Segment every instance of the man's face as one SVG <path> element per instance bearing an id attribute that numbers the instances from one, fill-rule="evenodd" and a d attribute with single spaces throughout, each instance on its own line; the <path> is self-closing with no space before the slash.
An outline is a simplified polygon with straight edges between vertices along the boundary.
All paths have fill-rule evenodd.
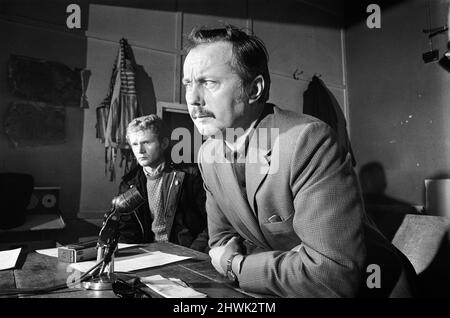
<path id="1" fill-rule="evenodd" d="M 158 136 L 150 130 L 147 129 L 129 133 L 129 141 L 133 152 L 139 164 L 144 167 L 150 167 L 155 168 L 158 164 L 162 162 L 163 158 L 164 151 L 167 145 L 163 144 L 158 140 Z"/>
<path id="2" fill-rule="evenodd" d="M 231 64 L 232 58 L 232 47 L 231 43 L 225 42 L 215 42 L 217 43 L 203 44 L 192 49 L 187 56 L 184 63 L 183 74 L 183 83 L 186 88 L 186 101 L 190 115 L 199 131 L 203 135 L 210 136 L 219 132 L 223 133 L 225 128 L 235 128 L 242 127 L 246 117 L 247 99 L 244 97 L 241 79 L 232 68 Z"/>

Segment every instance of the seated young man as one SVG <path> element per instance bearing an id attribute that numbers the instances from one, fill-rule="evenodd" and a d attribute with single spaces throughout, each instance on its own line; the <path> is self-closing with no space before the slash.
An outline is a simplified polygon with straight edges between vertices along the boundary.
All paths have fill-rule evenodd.
<path id="1" fill-rule="evenodd" d="M 167 154 L 169 147 L 169 138 L 167 130 L 162 120 L 157 116 L 153 114 L 137 118 L 130 122 L 127 128 L 127 139 L 137 161 L 138 165 L 122 178 L 119 191 L 122 193 L 135 186 L 146 201 L 130 215 L 121 215 L 120 226 L 120 241 L 129 243 L 170 242 L 188 247 L 203 252 L 208 252 L 208 238 L 205 205 L 206 196 L 203 187 L 203 182 L 196 165 L 175 165 Z"/>

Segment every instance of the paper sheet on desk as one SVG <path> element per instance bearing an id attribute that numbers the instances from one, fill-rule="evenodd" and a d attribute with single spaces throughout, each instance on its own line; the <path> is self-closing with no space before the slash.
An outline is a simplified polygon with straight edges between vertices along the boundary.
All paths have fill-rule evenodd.
<path id="1" fill-rule="evenodd" d="M 0 251 L 0 270 L 2 270 L 11 269 L 15 267 L 16 263 L 21 251 L 21 248 L 17 248 L 12 250 Z"/>
<path id="2" fill-rule="evenodd" d="M 165 278 L 160 275 L 152 275 L 154 276 L 142 277 L 141 276 L 140 281 L 153 290 L 162 296 L 166 298 L 202 298 L 207 297 L 207 295 L 197 291 L 188 286 L 182 281 L 178 279 L 174 278 Z"/>
<path id="3" fill-rule="evenodd" d="M 147 268 L 159 266 L 180 261 L 191 258 L 193 257 L 180 256 L 172 254 L 165 253 L 158 251 L 154 252 L 150 252 L 143 254 L 139 254 L 131 256 L 123 257 L 116 257 L 114 263 L 114 271 L 119 272 L 127 272 Z M 85 272 L 92 268 L 96 263 L 95 261 L 87 261 L 85 262 L 74 263 L 70 264 L 71 267 L 82 272 Z"/>
<path id="4" fill-rule="evenodd" d="M 50 249 L 46 249 L 36 250 L 37 253 L 53 257 L 58 257 L 58 248 L 48 248 Z M 133 244 L 119 243 L 118 246 L 118 250 L 122 249 L 135 246 L 139 244 Z"/>

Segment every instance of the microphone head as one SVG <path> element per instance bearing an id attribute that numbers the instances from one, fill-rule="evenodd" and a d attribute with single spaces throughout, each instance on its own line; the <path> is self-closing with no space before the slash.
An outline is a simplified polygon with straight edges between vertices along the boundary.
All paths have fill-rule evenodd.
<path id="1" fill-rule="evenodd" d="M 116 211 L 121 214 L 131 213 L 141 205 L 144 203 L 144 199 L 136 187 L 133 187 L 116 197 L 113 197 L 112 204 Z"/>

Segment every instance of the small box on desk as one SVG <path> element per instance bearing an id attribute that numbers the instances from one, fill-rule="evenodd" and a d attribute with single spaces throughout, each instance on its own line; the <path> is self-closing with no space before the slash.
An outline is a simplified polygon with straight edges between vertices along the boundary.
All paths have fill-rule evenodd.
<path id="1" fill-rule="evenodd" d="M 58 260 L 62 262 L 73 263 L 82 261 L 86 261 L 96 259 L 97 253 L 97 241 L 88 241 L 90 242 L 85 242 L 72 244 L 58 247 Z"/>

